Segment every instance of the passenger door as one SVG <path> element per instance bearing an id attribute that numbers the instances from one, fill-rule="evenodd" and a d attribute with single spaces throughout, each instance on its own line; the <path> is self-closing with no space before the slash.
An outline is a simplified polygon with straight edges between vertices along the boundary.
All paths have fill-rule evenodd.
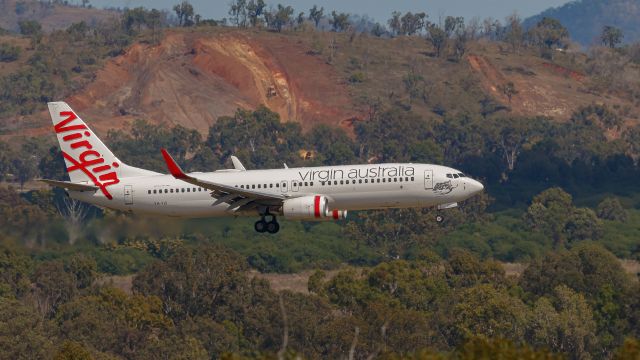
<path id="1" fill-rule="evenodd" d="M 426 190 L 431 189 L 433 189 L 433 170 L 425 170 L 424 179 L 424 186 Z"/>
<path id="2" fill-rule="evenodd" d="M 283 193 L 287 193 L 288 191 L 288 182 L 286 180 L 282 180 L 280 184 L 282 194 Z"/>
<path id="3" fill-rule="evenodd" d="M 130 185 L 125 185 L 124 188 L 124 201 L 125 205 L 133 205 L 133 193 L 132 186 Z"/>

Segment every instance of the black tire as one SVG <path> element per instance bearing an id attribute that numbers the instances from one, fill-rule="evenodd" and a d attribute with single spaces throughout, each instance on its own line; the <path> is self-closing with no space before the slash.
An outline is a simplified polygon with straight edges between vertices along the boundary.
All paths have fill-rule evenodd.
<path id="1" fill-rule="evenodd" d="M 274 220 L 266 224 L 266 230 L 271 234 L 275 234 L 279 232 L 280 227 L 278 222 Z"/>
<path id="2" fill-rule="evenodd" d="M 265 221 L 261 220 L 255 222 L 254 227 L 255 231 L 259 233 L 263 233 L 267 231 L 267 224 Z"/>
<path id="3" fill-rule="evenodd" d="M 444 221 L 444 217 L 441 215 L 437 215 L 436 218 L 436 222 L 438 223 L 442 223 Z"/>

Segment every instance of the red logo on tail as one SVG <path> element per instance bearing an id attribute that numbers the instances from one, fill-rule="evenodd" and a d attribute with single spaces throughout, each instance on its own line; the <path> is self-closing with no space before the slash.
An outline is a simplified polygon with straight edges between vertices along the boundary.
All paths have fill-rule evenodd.
<path id="1" fill-rule="evenodd" d="M 112 196 L 106 188 L 120 182 L 116 172 L 112 168 L 116 168 L 120 165 L 115 162 L 111 164 L 104 164 L 105 160 L 99 152 L 94 150 L 89 138 L 91 134 L 85 124 L 72 124 L 77 118 L 76 114 L 70 111 L 60 112 L 60 116 L 66 119 L 53 126 L 57 134 L 72 132 L 62 138 L 62 142 L 69 143 L 72 150 L 83 148 L 86 149 L 78 155 L 77 159 L 73 157 L 66 152 L 62 151 L 64 158 L 73 165 L 66 167 L 69 173 L 79 170 L 91 179 L 95 186 L 99 187 L 102 192 L 107 198 L 111 200 Z"/>

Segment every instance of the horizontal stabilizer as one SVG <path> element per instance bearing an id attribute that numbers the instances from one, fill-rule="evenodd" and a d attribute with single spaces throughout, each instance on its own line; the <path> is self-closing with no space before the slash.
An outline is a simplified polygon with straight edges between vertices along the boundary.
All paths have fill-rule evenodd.
<path id="1" fill-rule="evenodd" d="M 46 183 L 53 186 L 73 191 L 96 191 L 99 189 L 97 186 L 85 184 L 73 183 L 74 182 L 61 181 L 46 179 L 41 179 L 37 181 L 40 181 Z"/>

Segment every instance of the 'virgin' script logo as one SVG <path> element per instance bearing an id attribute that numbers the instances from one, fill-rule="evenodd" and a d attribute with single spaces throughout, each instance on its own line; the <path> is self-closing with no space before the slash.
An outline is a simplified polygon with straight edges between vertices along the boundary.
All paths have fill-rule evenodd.
<path id="1" fill-rule="evenodd" d="M 88 130 L 87 126 L 83 123 L 73 124 L 77 118 L 76 114 L 70 111 L 60 112 L 60 117 L 66 118 L 54 126 L 56 134 L 70 133 L 62 137 L 63 143 L 69 143 L 70 149 L 83 149 L 76 159 L 63 150 L 62 153 L 65 159 L 72 164 L 67 169 L 69 173 L 76 171 L 81 171 L 90 178 L 94 185 L 98 187 L 107 198 L 111 200 L 112 196 L 107 188 L 120 182 L 117 173 L 113 168 L 117 168 L 119 165 L 116 161 L 111 164 L 106 164 L 102 154 L 93 149 L 90 139 L 91 134 Z"/>

